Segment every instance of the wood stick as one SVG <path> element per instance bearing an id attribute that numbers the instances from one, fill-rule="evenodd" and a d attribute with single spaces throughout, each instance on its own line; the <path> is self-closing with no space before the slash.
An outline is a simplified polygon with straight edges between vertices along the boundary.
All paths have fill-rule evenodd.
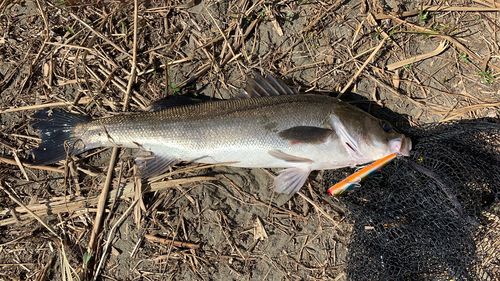
<path id="1" fill-rule="evenodd" d="M 183 247 L 193 249 L 197 249 L 201 247 L 197 244 L 190 243 L 184 242 L 168 239 L 158 237 L 151 235 L 145 234 L 144 236 L 149 242 L 156 243 L 154 242 L 158 243 L 167 244 L 167 245 L 172 244 L 177 247 Z"/>
<path id="2" fill-rule="evenodd" d="M 99 198 L 96 217 L 94 223 L 89 243 L 87 249 L 87 253 L 95 253 L 95 246 L 97 239 L 102 223 L 105 207 L 109 192 L 112 180 L 112 176 L 117 157 L 119 149 L 116 145 L 113 149 L 106 179 L 103 189 Z"/>
<path id="3" fill-rule="evenodd" d="M 94 206 L 99 203 L 100 195 L 87 197 L 77 197 L 64 199 L 54 202 L 46 202 L 39 204 L 29 206 L 30 210 L 39 216 L 44 217 L 61 213 L 71 212 L 86 211 L 90 212 L 88 208 L 90 206 Z M 200 177 L 185 178 L 155 183 L 151 183 L 145 192 L 149 193 L 154 192 L 179 185 L 202 181 L 215 181 L 219 179 L 215 177 L 200 176 Z M 134 195 L 134 183 L 130 183 L 125 186 L 118 189 L 110 191 L 106 202 L 109 204 L 116 195 L 116 200 L 121 200 L 127 198 L 132 198 Z M 29 219 L 30 215 L 25 213 L 28 211 L 22 207 L 14 209 L 17 213 L 21 213 L 17 218 L 22 221 Z M 15 218 L 11 217 L 6 219 L 0 220 L 0 226 L 13 224 L 18 222 Z M 12 210 L 5 209 L 0 212 L 1 215 L 5 215 Z"/>
<path id="4" fill-rule="evenodd" d="M 90 26 L 78 17 L 72 13 L 70 11 L 70 16 L 72 17 L 88 29 L 93 33 L 112 46 L 116 49 L 124 54 L 129 57 L 133 57 L 129 53 L 125 51 L 120 47 L 103 35 L 95 30 Z"/>
<path id="5" fill-rule="evenodd" d="M 1 114 L 5 113 L 23 111 L 28 110 L 32 110 L 50 107 L 70 106 L 74 104 L 71 102 L 54 102 L 52 103 L 33 105 L 27 106 L 7 109 L 0 111 Z M 87 98 L 83 98 L 77 103 L 80 104 L 85 104 L 91 101 L 91 99 Z"/>
<path id="6" fill-rule="evenodd" d="M 202 68 L 191 77 L 184 81 L 178 84 L 177 87 L 181 88 L 191 83 L 197 79 L 211 68 L 211 64 L 208 64 Z M 247 37 L 256 25 L 259 20 L 260 19 L 255 19 L 249 26 L 243 36 L 245 38 Z M 220 64 L 221 68 L 233 58 L 232 54 L 228 53 Z M 241 47 L 241 43 L 235 45 L 234 47 L 234 51 L 236 51 Z"/>
<path id="7" fill-rule="evenodd" d="M 425 6 L 421 9 L 404 12 L 397 17 L 408 17 L 418 15 L 423 12 L 431 11 L 432 12 L 448 12 L 452 11 L 467 12 L 499 12 L 500 8 L 477 7 L 455 7 L 447 6 L 449 7 L 437 6 Z M 384 13 L 380 13 L 374 15 L 377 20 L 388 19 L 392 17 L 392 15 L 382 14 Z"/>
<path id="8" fill-rule="evenodd" d="M 24 208 L 29 214 L 37 220 L 48 230 L 56 237 L 60 238 L 59 236 L 48 224 L 32 211 L 12 194 L 8 189 L 4 187 L 2 182 L 0 182 L 0 188 L 4 190 L 5 193 L 15 202 L 20 206 Z"/>
<path id="9" fill-rule="evenodd" d="M 96 281 L 99 275 L 99 272 L 103 264 L 106 259 L 107 253 L 112 242 L 116 229 L 130 213 L 138 201 L 138 199 L 136 199 L 127 209 L 119 219 L 112 227 L 106 240 L 106 243 L 104 247 L 103 253 L 93 277 L 93 281 Z M 134 1 L 136 6 L 137 8 L 137 0 Z"/>
<path id="10" fill-rule="evenodd" d="M 100 232 L 103 221 L 105 207 L 109 192 L 113 177 L 114 168 L 120 147 L 116 146 L 113 148 L 107 175 L 105 183 L 102 190 L 97 209 L 97 212 L 89 243 L 87 249 L 87 253 L 94 253 L 97 237 Z M 124 102 L 122 111 L 126 111 L 128 107 L 133 82 L 135 78 L 136 71 L 137 51 L 137 22 L 138 18 L 137 15 L 137 0 L 134 3 L 134 28 L 133 45 L 132 66 Z M 119 47 L 114 45 L 109 39 L 103 38 L 119 50 Z M 74 18 L 80 21 L 77 17 L 70 13 Z M 121 51 L 126 54 L 130 56 L 127 52 Z M 94 32 L 98 35 L 101 33 Z M 94 279 L 97 275 L 97 274 L 94 275 Z M 92 30 L 90 26 L 87 27 Z"/>
<path id="11" fill-rule="evenodd" d="M 480 57 L 463 45 L 458 41 L 450 36 L 438 34 L 435 31 L 422 27 L 409 23 L 394 16 L 390 15 L 389 16 L 390 18 L 397 22 L 412 28 L 415 30 L 420 31 L 424 33 L 428 33 L 440 38 L 444 39 L 448 41 L 464 52 L 470 57 L 475 60 L 480 61 L 484 61 Z M 497 66 L 490 63 L 488 63 L 489 66 L 496 71 L 500 71 L 500 67 Z M 475 67 L 480 68 L 474 65 Z"/>
<path id="12" fill-rule="evenodd" d="M 365 68 L 368 64 L 375 56 L 383 45 L 385 43 L 386 39 L 385 39 L 380 42 L 380 43 L 375 49 L 364 63 L 358 70 L 356 73 L 350 80 L 347 84 L 340 92 L 337 96 L 337 98 L 339 98 L 345 93 L 355 80 Z"/>
<path id="13" fill-rule="evenodd" d="M 26 163 L 22 163 L 23 166 L 28 167 L 34 169 L 44 170 L 54 172 L 60 173 L 64 173 L 64 170 L 58 169 L 57 167 L 47 166 L 31 166 L 31 165 Z M 13 159 L 6 158 L 4 157 L 0 157 L 0 161 L 1 161 L 8 164 L 15 165 L 18 163 Z"/>
<path id="14" fill-rule="evenodd" d="M 397 62 L 387 65 L 386 64 L 386 68 L 390 71 L 391 71 L 397 68 L 410 64 L 438 55 L 444 51 L 448 46 L 447 41 L 443 40 L 438 47 L 434 50 L 428 53 L 416 56 Z"/>

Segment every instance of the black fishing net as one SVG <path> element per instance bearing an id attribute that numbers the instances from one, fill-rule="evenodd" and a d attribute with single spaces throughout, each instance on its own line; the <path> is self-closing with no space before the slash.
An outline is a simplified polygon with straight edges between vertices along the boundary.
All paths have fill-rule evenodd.
<path id="1" fill-rule="evenodd" d="M 346 265 L 349 280 L 500 280 L 500 124 L 490 121 L 482 120 L 449 123 L 420 129 L 411 129 L 404 133 L 412 138 L 414 146 L 409 159 L 399 158 L 371 176 L 339 199 L 349 208 L 348 220 L 354 225 Z M 326 172 L 324 178 L 324 186 L 330 186 L 344 177 L 349 171 L 345 169 Z"/>

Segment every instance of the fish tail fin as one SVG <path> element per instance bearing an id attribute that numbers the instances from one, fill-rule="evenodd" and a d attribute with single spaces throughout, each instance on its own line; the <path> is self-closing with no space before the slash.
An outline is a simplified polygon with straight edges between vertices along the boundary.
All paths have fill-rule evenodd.
<path id="1" fill-rule="evenodd" d="M 36 111 L 32 118 L 34 119 L 31 123 L 35 130 L 39 131 L 42 141 L 38 148 L 32 150 L 34 165 L 40 165 L 51 164 L 66 159 L 68 155 L 75 155 L 83 152 L 86 150 L 83 146 L 79 148 L 75 147 L 76 138 L 71 135 L 75 126 L 90 119 L 89 117 L 72 114 L 58 111 L 48 110 Z"/>

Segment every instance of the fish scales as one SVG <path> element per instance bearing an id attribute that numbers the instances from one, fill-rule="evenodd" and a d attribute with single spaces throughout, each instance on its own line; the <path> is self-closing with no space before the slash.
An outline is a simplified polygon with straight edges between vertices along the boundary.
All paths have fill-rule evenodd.
<path id="1" fill-rule="evenodd" d="M 92 120 L 87 117 L 56 111 L 40 111 L 35 113 L 33 125 L 41 134 L 42 142 L 33 152 L 35 164 L 49 164 L 65 159 L 67 154 L 76 155 L 92 148 L 117 146 L 140 149 L 135 160 L 145 178 L 164 172 L 169 166 L 184 160 L 201 163 L 229 163 L 233 166 L 252 168 L 285 168 L 274 180 L 276 191 L 289 194 L 299 190 L 312 170 L 332 169 L 363 164 L 377 160 L 391 154 L 408 155 L 411 148 L 411 140 L 393 130 L 387 122 L 376 118 L 353 106 L 331 97 L 320 95 L 300 95 L 285 86 L 283 82 L 268 75 L 265 79 L 257 75 L 255 80 L 250 79 L 240 95 L 242 99 L 199 103 L 179 97 L 156 102 L 151 106 L 157 111 L 120 115 Z"/>
<path id="2" fill-rule="evenodd" d="M 159 111 L 116 116 L 93 120 L 78 126 L 74 132 L 73 137 L 80 139 L 88 147 L 110 147 L 115 145 L 134 148 L 139 148 L 143 147 L 147 150 L 154 150 L 157 146 L 170 155 L 189 161 L 200 157 L 200 153 L 210 155 L 228 154 L 197 161 L 201 163 L 232 162 L 240 160 L 235 166 L 250 167 L 281 167 L 280 162 L 269 156 L 267 151 L 273 149 L 290 151 L 289 142 L 278 137 L 278 132 L 291 127 L 300 126 L 326 127 L 327 116 L 339 106 L 334 98 L 316 95 L 291 95 L 258 98 L 241 100 L 218 101 L 171 108 Z M 234 159 L 234 152 L 240 149 L 240 154 L 254 152 L 245 159 Z M 306 156 L 311 154 L 311 147 L 306 147 L 306 153 L 299 153 L 305 148 L 298 146 L 299 155 Z M 263 159 L 253 159 L 256 151 L 264 151 Z M 265 161 L 268 157 L 272 161 Z"/>

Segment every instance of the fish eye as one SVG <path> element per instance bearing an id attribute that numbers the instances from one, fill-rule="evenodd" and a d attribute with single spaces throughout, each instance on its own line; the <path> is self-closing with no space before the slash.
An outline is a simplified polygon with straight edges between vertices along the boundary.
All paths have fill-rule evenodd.
<path id="1" fill-rule="evenodd" d="M 391 130 L 391 126 L 388 122 L 381 120 L 380 119 L 380 124 L 383 130 L 387 133 Z"/>

